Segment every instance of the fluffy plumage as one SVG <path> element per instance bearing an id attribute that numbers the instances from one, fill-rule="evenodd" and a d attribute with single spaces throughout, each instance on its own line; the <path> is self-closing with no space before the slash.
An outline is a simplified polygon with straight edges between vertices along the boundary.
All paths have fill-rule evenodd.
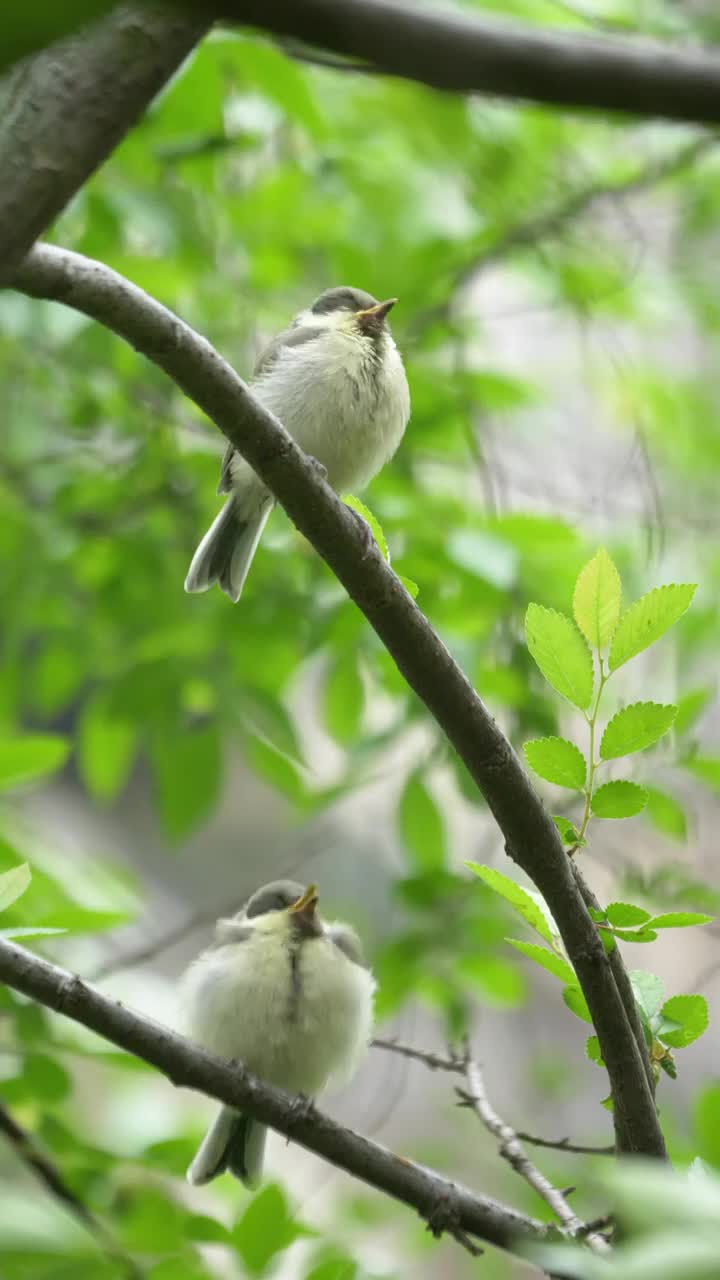
<path id="1" fill-rule="evenodd" d="M 311 308 L 297 315 L 290 327 L 274 339 L 258 361 L 251 386 L 256 397 L 277 416 L 304 451 L 326 467 L 328 482 L 339 494 L 362 489 L 393 455 L 401 440 L 410 414 L 409 392 L 403 364 L 385 319 L 392 303 L 380 304 L 366 292 L 342 286 L 322 293 Z M 233 602 L 238 599 L 275 499 L 248 465 L 230 446 L 223 460 L 219 490 L 231 496 L 201 542 L 193 558 L 184 586 L 188 592 L 204 591 L 216 581 Z"/>
<path id="2" fill-rule="evenodd" d="M 346 926 L 324 924 L 311 908 L 297 913 L 292 906 L 303 896 L 303 887 L 279 881 L 258 892 L 235 918 L 218 921 L 215 945 L 203 953 L 190 967 L 183 981 L 182 996 L 190 1035 L 203 1046 L 228 1059 L 238 1059 L 265 1081 L 294 1093 L 315 1096 L 329 1084 L 347 1080 L 367 1048 L 371 1032 L 374 979 L 362 964 L 358 937 Z M 203 1184 L 228 1168 L 250 1186 L 257 1182 L 261 1174 L 265 1134 L 264 1125 L 223 1107 L 187 1172 L 189 1181 Z"/>

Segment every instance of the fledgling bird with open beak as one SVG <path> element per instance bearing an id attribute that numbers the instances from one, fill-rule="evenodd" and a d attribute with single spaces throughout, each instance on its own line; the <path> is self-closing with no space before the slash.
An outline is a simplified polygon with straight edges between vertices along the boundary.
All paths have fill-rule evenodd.
<path id="1" fill-rule="evenodd" d="M 328 483 L 341 495 L 363 489 L 398 449 L 410 415 L 410 398 L 404 367 L 386 319 L 397 298 L 380 302 L 362 290 L 342 286 L 325 291 L 269 344 L 256 365 L 251 384 L 252 393 L 276 416 L 304 451 L 324 467 Z M 184 585 L 187 592 L 202 592 L 216 582 L 232 601 L 238 600 L 275 498 L 245 460 L 229 445 L 223 459 L 218 492 L 230 495 L 194 554 Z"/>
<path id="2" fill-rule="evenodd" d="M 183 979 L 182 996 L 190 1036 L 205 1048 L 230 1060 L 238 1060 L 263 1081 L 312 1099 L 331 1081 L 341 1083 L 349 1078 L 368 1046 L 372 1029 L 374 978 L 364 965 L 358 937 L 348 925 L 323 922 L 317 911 L 318 889 L 282 879 L 257 891 L 235 917 L 217 921 L 215 943 L 192 963 Z M 209 1130 L 186 1174 L 193 1185 L 206 1184 L 227 1169 L 250 1187 L 261 1177 L 266 1134 L 264 1124 L 224 1106 Z"/>

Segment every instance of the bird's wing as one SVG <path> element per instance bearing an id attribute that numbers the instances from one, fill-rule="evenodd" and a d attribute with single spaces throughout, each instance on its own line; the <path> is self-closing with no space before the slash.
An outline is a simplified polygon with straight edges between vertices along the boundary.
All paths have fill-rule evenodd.
<path id="1" fill-rule="evenodd" d="M 253 371 L 253 380 L 268 373 L 283 349 L 302 345 L 317 338 L 324 330 L 322 326 L 298 325 L 289 327 L 280 333 L 265 347 L 258 360 Z M 232 445 L 228 444 L 222 461 L 220 478 L 217 491 L 219 494 L 232 492 L 232 459 L 235 451 Z"/>
<path id="2" fill-rule="evenodd" d="M 326 927 L 327 936 L 350 961 L 364 968 L 368 967 L 364 957 L 362 945 L 358 936 L 350 926 L 342 924 L 331 924 Z"/>

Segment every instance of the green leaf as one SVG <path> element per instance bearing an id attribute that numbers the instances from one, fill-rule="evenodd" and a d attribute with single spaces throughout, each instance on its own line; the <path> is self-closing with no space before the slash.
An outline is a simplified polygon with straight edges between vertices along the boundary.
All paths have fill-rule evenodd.
<path id="1" fill-rule="evenodd" d="M 481 878 L 488 887 L 505 899 L 528 924 L 549 943 L 552 943 L 553 935 L 546 917 L 542 909 L 529 893 L 513 880 L 494 868 L 468 861 L 467 866 L 472 872 Z"/>
<path id="2" fill-rule="evenodd" d="M 586 1054 L 589 1059 L 600 1066 L 605 1066 L 604 1062 L 602 1058 L 598 1036 L 593 1035 L 588 1038 L 586 1042 Z"/>
<path id="3" fill-rule="evenodd" d="M 605 728 L 600 745 L 600 757 L 604 760 L 613 759 L 643 750 L 657 742 L 670 728 L 675 718 L 678 709 L 674 706 L 646 702 L 632 704 L 616 713 Z"/>
<path id="4" fill-rule="evenodd" d="M 575 1015 L 588 1024 L 592 1025 L 592 1018 L 585 998 L 578 985 L 566 987 L 563 991 L 563 999 L 566 1005 Z"/>
<path id="5" fill-rule="evenodd" d="M 589 706 L 593 690 L 593 665 L 590 651 L 583 637 L 571 620 L 564 615 L 531 602 L 527 609 L 525 625 L 527 645 L 530 653 L 548 683 L 572 704 L 582 710 Z"/>
<path id="6" fill-rule="evenodd" d="M 274 1184 L 269 1184 L 257 1193 L 250 1202 L 240 1220 L 232 1231 L 233 1240 L 246 1268 L 251 1274 L 258 1275 L 264 1272 L 273 1256 L 287 1249 L 298 1237 L 309 1234 L 306 1228 L 302 1227 L 289 1212 L 287 1202 L 281 1188 Z"/>
<path id="7" fill-rule="evenodd" d="M 374 539 L 385 561 L 390 565 L 391 561 L 388 545 L 383 531 L 379 521 L 365 504 L 353 494 L 343 495 L 343 501 L 363 519 L 370 528 Z"/>
<path id="8" fill-rule="evenodd" d="M 399 579 L 405 589 L 412 599 L 414 600 L 418 597 L 419 591 L 419 587 L 417 583 L 411 579 L 399 574 L 398 575 Z"/>
<path id="9" fill-rule="evenodd" d="M 580 839 L 579 834 L 575 826 L 567 819 L 559 815 L 553 815 L 553 820 L 561 836 L 563 843 L 568 846 L 576 846 L 583 847 L 586 843 L 585 839 Z"/>
<path id="10" fill-rule="evenodd" d="M 568 788 L 582 790 L 585 785 L 587 773 L 586 761 L 581 751 L 574 743 L 559 737 L 546 737 L 525 742 L 523 749 L 528 763 L 535 773 L 547 781 Z"/>
<path id="11" fill-rule="evenodd" d="M 57 771 L 65 762 L 69 754 L 70 744 L 66 739 L 53 735 L 27 735 L 23 737 L 0 739 L 0 791 L 35 781 Z"/>
<path id="12" fill-rule="evenodd" d="M 645 812 L 646 816 L 656 828 L 664 834 L 681 840 L 685 839 L 687 832 L 687 822 L 685 812 L 674 797 L 654 787 L 645 786 L 648 798 Z"/>
<path id="13" fill-rule="evenodd" d="M 45 1054 L 33 1053 L 26 1056 L 23 1065 L 23 1079 L 35 1101 L 57 1102 L 67 1095 L 71 1087 L 71 1080 L 68 1074 L 56 1060 Z"/>
<path id="14" fill-rule="evenodd" d="M 485 1003 L 498 1007 L 515 1007 L 524 1003 L 526 996 L 526 984 L 523 972 L 513 963 L 498 956 L 481 951 L 460 956 L 457 965 L 459 973 L 481 991 Z"/>
<path id="15" fill-rule="evenodd" d="M 62 928 L 35 926 L 25 926 L 23 927 L 12 927 L 4 929 L 0 929 L 0 937 L 6 938 L 11 940 L 17 938 L 28 938 L 40 936 L 48 936 L 68 933 L 67 929 Z"/>
<path id="16" fill-rule="evenodd" d="M 609 671 L 615 670 L 658 640 L 688 609 L 696 590 L 696 584 L 670 584 L 653 590 L 642 597 L 627 609 L 620 619 L 612 641 L 609 657 Z"/>
<path id="17" fill-rule="evenodd" d="M 619 902 L 613 902 L 608 905 L 605 912 L 606 919 L 613 926 L 625 927 L 644 924 L 650 920 L 650 913 L 634 904 Z"/>
<path id="18" fill-rule="evenodd" d="M 358 668 L 357 655 L 353 649 L 345 652 L 334 662 L 329 671 L 325 682 L 324 703 L 325 722 L 332 736 L 343 745 L 349 745 L 357 741 L 359 737 L 365 697 L 363 682 Z"/>
<path id="19" fill-rule="evenodd" d="M 641 812 L 647 802 L 647 793 L 641 785 L 627 781 L 617 780 L 603 785 L 593 793 L 591 804 L 592 813 L 599 818 L 617 819 L 631 817 Z"/>
<path id="20" fill-rule="evenodd" d="M 569 986 L 577 985 L 577 979 L 571 964 L 556 953 L 537 944 L 506 937 L 505 941 L 542 968 L 554 975 Z"/>
<path id="21" fill-rule="evenodd" d="M 702 1158 L 720 1171 L 720 1081 L 708 1084 L 701 1092 L 694 1105 L 694 1129 L 697 1147 Z"/>
<path id="22" fill-rule="evenodd" d="M 651 928 L 648 927 L 636 930 L 616 928 L 613 931 L 614 936 L 624 941 L 638 943 L 648 943 L 656 940 L 657 935 Z"/>
<path id="23" fill-rule="evenodd" d="M 692 729 L 710 701 L 712 696 L 712 690 L 707 688 L 699 688 L 690 691 L 678 699 L 678 711 L 675 723 L 675 731 L 678 736 L 682 736 Z"/>
<path id="24" fill-rule="evenodd" d="M 161 816 L 166 830 L 171 837 L 178 838 L 185 835 L 209 815 L 219 793 L 222 776 L 222 760 L 218 727 L 211 725 L 206 728 L 187 728 L 172 732 L 166 730 L 155 738 L 152 749 L 152 761 Z"/>
<path id="25" fill-rule="evenodd" d="M 605 549 L 600 549 L 581 571 L 576 583 L 573 599 L 573 611 L 576 623 L 591 646 L 597 649 L 604 649 L 611 640 L 619 617 L 621 598 L 621 581 L 616 567 Z"/>
<path id="26" fill-rule="evenodd" d="M 662 1007 L 661 1012 L 662 1017 L 678 1024 L 678 1029 L 665 1032 L 658 1031 L 658 1038 L 664 1043 L 674 1048 L 685 1047 L 701 1036 L 707 1028 L 709 1020 L 707 1001 L 700 995 L 678 995 L 667 1000 Z"/>
<path id="27" fill-rule="evenodd" d="M 445 866 L 447 856 L 445 831 L 442 815 L 419 773 L 412 773 L 408 779 L 400 798 L 398 816 L 401 837 L 417 868 L 422 872 L 437 871 Z"/>
<path id="28" fill-rule="evenodd" d="M 663 985 L 661 979 L 655 974 L 640 970 L 632 970 L 629 974 L 631 984 L 635 996 L 636 1004 L 647 1022 L 655 1015 L 660 1007 L 663 995 Z"/>
<path id="29" fill-rule="evenodd" d="M 708 757 L 696 756 L 682 762 L 684 767 L 715 790 L 720 790 L 720 757 Z"/>
<path id="30" fill-rule="evenodd" d="M 107 802 L 112 800 L 125 788 L 135 756 L 137 744 L 137 728 L 130 720 L 118 717 L 114 703 L 103 693 L 99 693 L 86 703 L 79 721 L 78 734 L 78 766 L 81 777 L 90 795 L 97 800 Z"/>
<path id="31" fill-rule="evenodd" d="M 5 910 L 25 892 L 31 881 L 31 872 L 27 863 L 23 863 L 0 875 L 0 911 Z"/>
<path id="32" fill-rule="evenodd" d="M 715 917 L 699 913 L 683 912 L 672 912 L 652 917 L 648 922 L 649 927 L 656 929 L 686 927 L 711 923 Z"/>

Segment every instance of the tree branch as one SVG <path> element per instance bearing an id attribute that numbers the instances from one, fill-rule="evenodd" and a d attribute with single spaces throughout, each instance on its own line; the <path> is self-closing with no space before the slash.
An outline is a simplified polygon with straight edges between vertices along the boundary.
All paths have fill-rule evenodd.
<path id="1" fill-rule="evenodd" d="M 543 1173 L 532 1163 L 522 1147 L 517 1134 L 495 1111 L 487 1095 L 481 1070 L 468 1049 L 466 1053 L 464 1066 L 467 1089 L 457 1091 L 463 1102 L 471 1107 L 482 1123 L 498 1139 L 500 1155 L 509 1162 L 511 1166 L 545 1201 L 571 1238 L 584 1237 L 589 1247 L 596 1253 L 607 1253 L 610 1247 L 604 1237 L 595 1233 L 584 1234 L 584 1225 L 567 1203 L 565 1195 L 550 1183 Z"/>
<path id="2" fill-rule="evenodd" d="M 103 323 L 158 365 L 205 412 L 266 483 L 294 523 L 320 553 L 379 635 L 400 671 L 444 731 L 486 799 L 505 839 L 507 852 L 530 877 L 548 902 L 589 1007 L 610 1079 L 618 1146 L 623 1151 L 665 1157 L 665 1145 L 640 1054 L 605 951 L 573 876 L 572 867 L 555 826 L 508 741 L 436 633 L 375 547 L 368 552 L 356 520 L 277 420 L 255 398 L 232 369 L 206 341 L 155 300 L 101 263 L 47 245 L 34 248 L 11 282 L 28 295 L 62 301 Z"/>
<path id="3" fill-rule="evenodd" d="M 20 1158 L 51 1195 L 87 1229 L 107 1255 L 119 1263 L 130 1280 L 142 1280 L 144 1273 L 131 1257 L 121 1250 L 104 1226 L 65 1182 L 61 1174 L 49 1158 L 40 1149 L 31 1135 L 17 1122 L 4 1105 L 0 1101 L 0 1133 L 4 1134 Z"/>
<path id="4" fill-rule="evenodd" d="M 145 4 L 119 6 L 107 17 L 77 35 L 57 43 L 18 64 L 0 80 L 1 127 L 0 132 L 0 278 L 3 282 L 76 192 L 142 115 L 143 110 L 210 26 L 210 17 L 199 14 Z"/>
<path id="5" fill-rule="evenodd" d="M 720 123 L 720 59 L 701 50 L 683 49 L 647 39 L 626 39 L 570 33 L 499 22 L 462 12 L 435 12 L 390 0 L 290 0 L 217 0 L 215 11 L 219 18 L 258 27 L 348 57 L 366 60 L 380 72 L 418 81 L 441 90 L 492 95 L 506 98 L 703 123 Z"/>
<path id="6" fill-rule="evenodd" d="M 488 1197 L 478 1196 L 430 1170 L 392 1152 L 331 1120 L 313 1107 L 301 1107 L 291 1096 L 259 1081 L 240 1065 L 225 1062 L 166 1028 L 114 1002 L 78 978 L 6 940 L 0 939 L 0 980 L 51 1009 L 78 1022 L 161 1071 L 176 1086 L 194 1089 L 254 1117 L 359 1179 L 418 1211 L 435 1233 L 450 1232 L 474 1236 L 510 1251 L 523 1241 L 545 1239 L 547 1231 L 543 1224 Z"/>

